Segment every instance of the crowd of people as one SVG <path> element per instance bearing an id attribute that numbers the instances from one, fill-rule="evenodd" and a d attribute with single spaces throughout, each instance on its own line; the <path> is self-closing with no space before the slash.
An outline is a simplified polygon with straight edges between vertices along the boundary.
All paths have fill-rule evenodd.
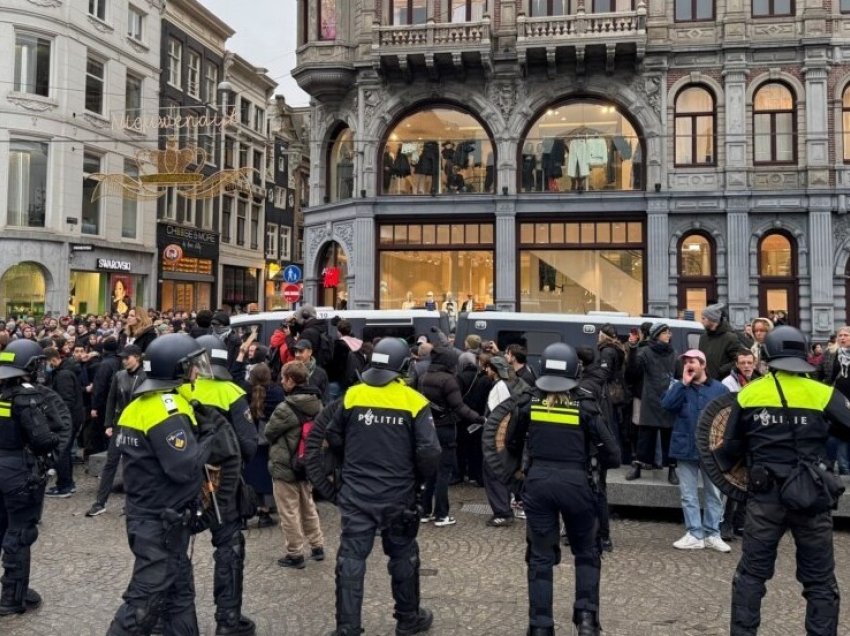
<path id="1" fill-rule="evenodd" d="M 38 344 L 44 364 L 32 368 L 32 381 L 54 389 L 71 414 L 72 434 L 56 451 L 56 483 L 44 492 L 47 497 L 72 497 L 76 491 L 73 466 L 106 449 L 107 459 L 89 517 L 104 515 L 119 462 L 124 458 L 130 542 L 149 531 L 138 521 L 146 499 L 131 490 L 139 487 L 138 465 L 139 431 L 153 440 L 150 430 L 166 421 L 203 430 L 204 405 L 215 408 L 232 426 L 238 479 L 218 484 L 226 513 L 211 525 L 216 555 L 217 635 L 252 634 L 254 623 L 241 614 L 241 580 L 246 542 L 240 533 L 253 518 L 259 527 L 280 526 L 283 535 L 280 567 L 298 569 L 325 558 L 324 538 L 304 457 L 307 434 L 321 423 L 330 447 L 345 448 L 341 492 L 332 494 L 343 516 L 343 536 L 337 560 L 337 636 L 359 633 L 363 572 L 376 530 L 384 534 L 401 635 L 427 631 L 433 617 L 419 606 L 418 588 L 407 581 L 419 572 L 414 525 L 452 526 L 458 522 L 451 512 L 451 485 L 482 486 L 492 513 L 486 524 L 497 529 L 528 518 L 531 634 L 551 634 L 551 570 L 557 549 L 550 544 L 553 523 L 577 559 L 577 596 L 574 619 L 580 634 L 599 634 L 599 553 L 614 550 L 605 496 L 607 471 L 624 464 L 628 480 L 642 479 L 650 471 L 667 469 L 667 480 L 680 489 L 685 529 L 674 549 L 732 551 L 727 542 L 744 535 L 745 506 L 724 497 L 707 474 L 697 447 L 697 422 L 708 404 L 721 395 L 740 392 L 769 371 L 771 357 L 764 347 L 776 325 L 770 318 L 756 317 L 739 333 L 731 327 L 724 306 L 715 304 L 702 311 L 703 334 L 697 348 L 678 353 L 671 345 L 672 331 L 664 321 L 647 322 L 625 335 L 604 324 L 594 348 L 554 344 L 543 352 L 540 369 L 532 369 L 523 343 L 500 346 L 473 334 L 460 343 L 435 328 L 412 344 L 389 338 L 362 341 L 347 320 L 333 319 L 335 338 L 311 305 L 304 305 L 273 331 L 268 346 L 260 343 L 257 331 L 235 332 L 225 311 L 163 312 L 133 308 L 123 315 L 0 320 L 0 353 L 24 340 Z M 850 327 L 842 327 L 831 341 L 805 352 L 813 377 L 850 400 Z M 367 456 L 375 442 L 365 428 L 375 419 L 402 423 L 413 432 L 416 466 L 409 466 L 409 449 L 381 462 Z M 142 604 L 153 621 L 163 608 L 150 608 L 144 581 L 135 574 L 112 628 L 116 634 L 139 619 Z M 210 367 L 202 379 L 174 376 L 158 362 L 172 355 L 183 346 L 193 360 L 204 350 Z M 830 436 L 826 457 L 835 473 L 850 474 L 850 445 Z M 143 425 L 140 403 L 162 392 L 166 418 Z M 173 428 L 160 442 L 175 451 L 191 445 L 194 428 Z M 236 494 L 242 481 L 257 495 L 255 511 L 236 510 Z M 404 491 L 401 512 L 377 503 L 395 486 Z M 382 450 L 411 443 L 407 433 L 387 433 Z M 614 449 L 598 461 L 582 436 L 593 429 L 593 446 Z M 553 495 L 560 486 L 574 488 L 577 495 Z M 179 547 L 161 559 L 182 559 Z M 388 510 L 403 520 L 385 524 Z M 581 469 L 581 474 L 555 472 L 555 468 Z M 134 550 L 138 564 L 151 556 Z M 700 473 L 705 501 L 698 499 Z M 411 507 L 414 483 L 421 485 Z"/>

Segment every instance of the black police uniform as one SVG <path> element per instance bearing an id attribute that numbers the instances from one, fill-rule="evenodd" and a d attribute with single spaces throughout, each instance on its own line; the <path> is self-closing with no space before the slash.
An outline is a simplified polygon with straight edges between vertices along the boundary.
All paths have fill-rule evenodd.
<path id="1" fill-rule="evenodd" d="M 799 375 L 782 371 L 773 371 L 768 375 L 748 384 L 738 394 L 728 420 L 723 445 L 714 452 L 720 468 L 728 472 L 743 458 L 750 467 L 750 486 L 746 509 L 742 554 L 733 582 L 731 632 L 733 636 L 756 635 L 760 622 L 760 604 L 766 591 L 765 582 L 773 577 L 778 544 L 787 529 L 791 529 L 796 545 L 797 579 L 803 584 L 803 596 L 807 599 L 806 632 L 812 636 L 836 636 L 839 612 L 839 592 L 835 576 L 831 514 L 828 510 L 817 514 L 801 513 L 787 509 L 780 500 L 780 486 L 789 475 L 800 457 L 826 457 L 826 442 L 830 432 L 850 439 L 850 406 L 845 397 L 831 387 Z M 753 476 L 759 473 L 768 477 L 763 486 L 754 490 Z M 776 381 L 780 383 L 788 408 L 783 408 Z"/>
<path id="2" fill-rule="evenodd" d="M 225 416 L 238 440 L 238 449 L 220 454 L 226 455 L 210 461 L 221 468 L 217 499 L 222 523 L 212 523 L 210 528 L 214 553 L 214 595 L 219 633 L 253 633 L 253 623 L 241 617 L 245 551 L 245 541 L 241 529 L 241 519 L 237 502 L 237 496 L 243 461 L 247 463 L 256 454 L 257 444 L 256 429 L 248 419 L 249 407 L 244 391 L 231 381 L 205 378 L 199 378 L 192 386 L 184 383 L 178 391 L 186 400 L 196 400 L 202 404 L 216 408 Z"/>
<path id="3" fill-rule="evenodd" d="M 37 525 L 41 515 L 46 481 L 46 477 L 37 464 L 37 457 L 47 456 L 60 444 L 60 437 L 51 431 L 47 420 L 36 415 L 32 404 L 40 399 L 37 389 L 27 384 L 4 387 L 0 395 L 0 542 L 4 572 L 0 597 L 0 615 L 24 612 L 30 573 L 30 550 L 39 535 Z"/>
<path id="4" fill-rule="evenodd" d="M 532 402 L 528 440 L 529 468 L 524 482 L 523 504 L 527 520 L 527 550 L 530 634 L 553 634 L 553 567 L 560 562 L 560 517 L 564 519 L 571 549 L 574 556 L 576 586 L 573 621 L 578 624 L 582 619 L 598 621 L 601 560 L 597 540 L 598 522 L 595 492 L 588 472 L 590 459 L 587 429 L 599 414 L 590 395 L 580 389 L 572 389 L 568 403 L 549 406 L 546 395 L 538 390 Z"/>
<path id="5" fill-rule="evenodd" d="M 116 443 L 122 454 L 125 491 L 128 541 L 136 560 L 132 577 L 124 596 L 124 603 L 118 610 L 108 632 L 109 636 L 149 634 L 162 614 L 166 634 L 194 635 L 199 633 L 195 611 L 192 566 L 187 554 L 190 537 L 188 524 L 190 512 L 200 493 L 202 482 L 202 467 L 206 459 L 207 448 L 195 438 L 195 415 L 188 402 L 176 393 L 161 391 L 140 394 L 126 407 L 119 418 Z"/>
<path id="6" fill-rule="evenodd" d="M 396 617 L 400 624 L 415 621 L 420 611 L 419 576 L 419 553 L 416 537 L 419 525 L 419 513 L 414 509 L 418 485 L 436 472 L 441 452 L 427 399 L 397 378 L 382 386 L 366 385 L 368 375 L 364 375 L 364 383 L 349 388 L 328 427 L 327 438 L 333 450 L 344 453 L 341 474 L 342 485 L 337 500 L 341 515 L 341 541 L 336 566 L 337 614 L 337 634 L 359 634 L 366 562 L 373 546 L 376 530 L 380 530 L 384 552 L 389 558 L 389 570 Z"/>

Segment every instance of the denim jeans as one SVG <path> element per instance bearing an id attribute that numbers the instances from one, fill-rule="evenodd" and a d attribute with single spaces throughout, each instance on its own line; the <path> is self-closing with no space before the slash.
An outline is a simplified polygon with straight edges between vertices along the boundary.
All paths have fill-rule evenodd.
<path id="1" fill-rule="evenodd" d="M 719 489 L 714 485 L 701 467 L 699 461 L 679 460 L 677 470 L 680 482 L 679 486 L 686 530 L 694 536 L 700 539 L 710 536 L 719 534 L 719 527 L 724 507 Z M 702 472 L 703 489 L 705 505 L 702 517 L 698 489 L 698 474 Z"/>
<path id="2" fill-rule="evenodd" d="M 427 515 L 433 513 L 438 519 L 449 516 L 449 505 L 448 486 L 450 477 L 455 467 L 455 461 L 456 435 L 455 426 L 453 425 L 435 427 L 441 447 L 441 459 L 437 473 L 426 482 L 423 497 L 423 512 Z"/>
<path id="3" fill-rule="evenodd" d="M 850 474 L 850 445 L 836 437 L 830 436 L 827 442 L 827 457 L 833 466 L 837 459 L 839 472 L 842 474 Z"/>

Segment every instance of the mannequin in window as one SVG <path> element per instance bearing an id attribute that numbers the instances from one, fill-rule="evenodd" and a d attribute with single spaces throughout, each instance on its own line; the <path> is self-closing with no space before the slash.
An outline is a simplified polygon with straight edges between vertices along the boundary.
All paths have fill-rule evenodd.
<path id="1" fill-rule="evenodd" d="M 495 176 L 494 155 L 492 151 L 488 151 L 486 155 L 486 163 L 485 174 L 484 191 L 489 193 L 493 191 Z"/>
<path id="2" fill-rule="evenodd" d="M 441 153 L 443 172 L 443 180 L 447 189 L 453 173 L 453 168 L 455 165 L 455 144 L 451 141 L 442 142 L 441 149 Z"/>
<path id="3" fill-rule="evenodd" d="M 402 309 L 413 309 L 416 305 L 413 294 L 412 292 L 408 291 L 405 296 L 405 300 L 402 304 Z"/>
<path id="4" fill-rule="evenodd" d="M 431 311 L 436 310 L 437 307 L 434 294 L 432 291 L 428 291 L 426 295 L 426 300 L 424 306 L 425 309 Z"/>
<path id="5" fill-rule="evenodd" d="M 388 194 L 391 190 L 392 179 L 394 175 L 394 166 L 396 155 L 398 151 L 397 143 L 394 148 L 387 144 L 383 157 L 382 171 L 383 183 L 383 191 Z"/>
<path id="6" fill-rule="evenodd" d="M 347 310 L 347 293 L 344 291 L 339 291 L 338 296 L 335 308 L 337 310 Z"/>
<path id="7" fill-rule="evenodd" d="M 457 165 L 452 165 L 452 174 L 449 176 L 447 184 L 447 190 L 452 193 L 467 192 L 468 190 L 465 180 L 460 171 L 460 167 Z"/>
<path id="8" fill-rule="evenodd" d="M 445 295 L 445 299 L 441 306 L 441 310 L 446 312 L 449 316 L 451 318 L 455 317 L 457 312 L 457 304 L 454 299 L 452 291 L 447 291 Z"/>
<path id="9" fill-rule="evenodd" d="M 475 310 L 474 294 L 470 292 L 467 295 L 467 300 L 462 304 L 461 308 L 461 312 L 470 312 Z"/>
<path id="10" fill-rule="evenodd" d="M 534 146 L 530 143 L 526 143 L 523 148 L 521 169 L 522 181 L 522 188 L 524 192 L 534 191 L 535 172 L 537 161 L 534 152 Z"/>

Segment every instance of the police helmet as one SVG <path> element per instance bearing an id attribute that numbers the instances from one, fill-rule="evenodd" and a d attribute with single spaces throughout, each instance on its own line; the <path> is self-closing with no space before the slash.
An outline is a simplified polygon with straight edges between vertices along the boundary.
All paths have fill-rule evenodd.
<path id="1" fill-rule="evenodd" d="M 815 367 L 807 362 L 808 344 L 808 339 L 799 329 L 789 326 L 780 326 L 771 330 L 765 338 L 763 345 L 763 351 L 769 367 L 773 369 L 788 371 L 794 373 L 809 373 L 815 371 Z"/>
<path id="2" fill-rule="evenodd" d="M 363 382 L 371 386 L 384 386 L 405 372 L 409 362 L 409 347 L 403 340 L 391 337 L 385 337 L 375 345 L 368 368 L 362 372 L 361 377 Z"/>
<path id="3" fill-rule="evenodd" d="M 10 342 L 0 354 L 0 380 L 31 375 L 37 371 L 38 364 L 44 358 L 42 349 L 36 342 L 26 339 L 20 339 Z"/>
<path id="4" fill-rule="evenodd" d="M 541 354 L 540 367 L 540 375 L 535 383 L 536 387 L 545 393 L 559 393 L 568 391 L 577 386 L 582 367 L 575 350 L 571 345 L 564 343 L 554 343 L 547 346 Z"/>
<path id="5" fill-rule="evenodd" d="M 232 376 L 229 370 L 228 361 L 228 351 L 223 341 L 215 335 L 204 335 L 196 338 L 197 344 L 201 346 L 207 351 L 212 369 L 212 377 L 219 380 L 225 380 L 232 381 Z"/>
<path id="6" fill-rule="evenodd" d="M 135 390 L 133 394 L 138 395 L 146 392 L 177 387 L 189 378 L 193 368 L 198 368 L 200 375 L 211 377 L 212 373 L 206 350 L 187 334 L 181 333 L 161 335 L 151 342 L 145 352 L 145 358 L 143 362 L 146 378 Z"/>

